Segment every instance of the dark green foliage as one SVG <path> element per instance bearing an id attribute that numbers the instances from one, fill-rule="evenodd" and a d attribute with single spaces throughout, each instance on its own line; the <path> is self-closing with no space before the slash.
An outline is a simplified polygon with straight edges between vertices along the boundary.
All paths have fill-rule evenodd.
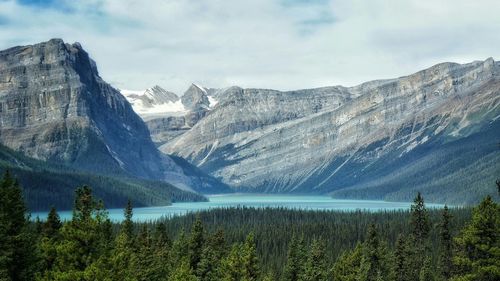
<path id="1" fill-rule="evenodd" d="M 203 225 L 200 218 L 198 218 L 193 225 L 192 228 L 189 241 L 188 253 L 189 255 L 190 266 L 196 271 L 199 262 L 200 262 L 203 249 L 205 241 Z"/>
<path id="2" fill-rule="evenodd" d="M 306 255 L 314 238 L 324 240 L 327 251 L 325 256 L 328 269 L 332 267 L 337 257 L 344 251 L 353 249 L 360 241 L 364 241 L 369 225 L 373 223 L 379 226 L 379 235 L 383 241 L 388 241 L 388 248 L 392 250 L 399 234 L 408 237 L 410 232 L 410 211 L 396 211 L 371 213 L 367 212 L 353 212 L 309 211 L 278 209 L 231 208 L 227 209 L 214 209 L 158 221 L 166 224 L 170 237 L 179 239 L 179 229 L 190 229 L 197 216 L 201 217 L 206 233 L 213 233 L 221 229 L 224 230 L 224 237 L 228 244 L 244 241 L 248 233 L 254 232 L 257 252 L 260 261 L 262 273 L 273 272 L 280 278 L 285 267 L 287 254 L 292 237 L 302 237 Z M 470 217 L 470 209 L 454 208 L 450 210 L 454 217 L 452 232 L 456 232 Z M 437 259 L 439 247 L 439 228 L 431 228 L 429 242 L 431 246 L 429 252 L 433 259 Z M 430 209 L 428 212 L 430 225 L 438 225 L 441 220 L 441 210 Z M 184 249 L 181 253 L 187 253 Z"/>
<path id="3" fill-rule="evenodd" d="M 321 240 L 313 240 L 302 274 L 300 276 L 299 280 L 306 281 L 326 281 L 328 277 L 327 270 L 327 266 L 325 257 L 324 244 Z"/>
<path id="4" fill-rule="evenodd" d="M 427 253 L 429 253 L 429 241 L 428 241 L 430 229 L 431 229 L 428 212 L 425 206 L 424 200 L 419 191 L 411 207 L 411 212 L 410 225 L 411 229 L 410 238 L 412 242 L 410 246 L 411 256 L 410 275 L 410 280 L 419 280 L 422 269 Z"/>
<path id="5" fill-rule="evenodd" d="M 251 232 L 247 237 L 244 243 L 241 248 L 242 261 L 243 267 L 243 281 L 257 281 L 259 274 L 259 267 L 257 255 L 256 250 L 254 236 Z"/>
<path id="6" fill-rule="evenodd" d="M 418 192 L 411 207 L 411 219 L 410 223 L 412 229 L 411 234 L 416 243 L 421 245 L 427 240 L 430 229 L 429 219 L 427 209 L 425 208 L 425 204 L 420 192 Z"/>
<path id="7" fill-rule="evenodd" d="M 489 195 L 477 207 L 473 209 L 472 221 L 462 230 L 459 236 L 455 239 L 458 249 L 457 255 L 453 259 L 458 271 L 452 280 L 463 281 L 481 281 L 500 280 L 500 206 L 494 202 Z"/>
<path id="8" fill-rule="evenodd" d="M 449 280 L 452 274 L 453 265 L 452 262 L 452 258 L 453 254 L 452 249 L 452 236 L 450 226 L 451 221 L 452 217 L 447 206 L 445 206 L 443 210 L 442 219 L 440 226 L 440 251 L 438 268 L 439 268 L 440 277 L 444 280 Z"/>
<path id="9" fill-rule="evenodd" d="M 477 204 L 487 195 L 492 195 L 496 201 L 500 200 L 500 194 L 494 190 L 494 182 L 498 179 L 500 158 L 500 152 L 498 148 L 498 133 L 500 129 L 500 119 L 491 116 L 492 122 L 486 121 L 477 130 L 466 137 L 458 139 L 440 139 L 439 135 L 444 133 L 437 131 L 440 126 L 439 118 L 429 120 L 424 124 L 409 122 L 409 126 L 400 129 L 413 131 L 416 125 L 426 129 L 430 140 L 408 152 L 404 150 L 407 146 L 401 146 L 402 150 L 394 149 L 393 152 L 369 162 L 360 161 L 359 166 L 344 165 L 335 175 L 328 186 L 340 188 L 332 193 L 335 198 L 382 199 L 392 201 L 411 201 L 419 190 L 428 202 L 443 203 L 458 205 L 469 204 Z M 394 139 L 386 138 L 384 143 L 376 145 L 372 148 L 360 148 L 357 152 L 360 156 L 375 153 L 375 149 L 384 145 L 394 144 Z M 414 134 L 404 133 L 405 138 L 399 139 L 402 143 L 409 142 Z M 457 127 L 450 123 L 448 128 L 453 130 Z M 352 158 L 358 158 L 355 153 Z M 339 163 L 332 170 L 338 168 Z"/>
<path id="10" fill-rule="evenodd" d="M 16 179 L 12 178 L 9 172 L 7 171 L 0 182 L 0 280 L 9 280 L 13 281 L 32 280 L 36 264 L 33 241 L 34 237 L 28 227 L 28 220 L 26 216 L 26 208 L 23 199 L 21 189 Z"/>
<path id="11" fill-rule="evenodd" d="M 286 262 L 282 279 L 284 281 L 298 281 L 299 277 L 303 275 L 303 265 L 305 264 L 306 256 L 304 245 L 303 238 L 298 239 L 296 236 L 293 236 L 289 245 Z"/>
<path id="12" fill-rule="evenodd" d="M 427 256 L 424 260 L 423 265 L 420 271 L 419 276 L 419 281 L 434 281 L 436 280 L 435 277 L 434 269 L 432 268 L 431 259 L 428 257 Z"/>
<path id="13" fill-rule="evenodd" d="M 43 224 L 42 228 L 43 236 L 49 238 L 54 238 L 58 236 L 60 228 L 61 228 L 62 224 L 55 208 L 53 207 L 52 207 L 48 215 L 47 219 Z"/>
<path id="14" fill-rule="evenodd" d="M 363 251 L 361 243 L 356 246 L 353 250 L 348 250 L 343 252 L 336 261 L 333 267 L 333 281 L 357 281 L 360 274 L 360 268 L 362 259 Z"/>
<path id="15" fill-rule="evenodd" d="M 360 266 L 359 279 L 363 281 L 389 280 L 393 280 L 393 267 L 390 261 L 388 250 L 381 240 L 375 225 L 370 225 L 365 241 L 363 244 L 363 248 Z"/>
<path id="16" fill-rule="evenodd" d="M 84 183 L 93 187 L 94 194 L 105 202 L 106 206 L 112 208 L 122 208 L 126 203 L 128 198 L 132 198 L 132 203 L 138 207 L 145 206 L 168 205 L 172 202 L 199 201 L 206 201 L 206 198 L 198 194 L 181 190 L 168 183 L 134 178 L 129 178 L 122 175 L 112 173 L 112 176 L 93 174 L 74 169 L 58 163 L 40 161 L 23 155 L 0 144 L 0 171 L 10 170 L 13 175 L 20 180 L 26 202 L 31 211 L 48 210 L 53 206 L 60 210 L 71 210 L 76 187 Z"/>
<path id="17" fill-rule="evenodd" d="M 403 211 L 370 213 L 366 212 L 327 212 L 274 209 L 257 209 L 243 208 L 217 209 L 152 222 L 134 223 L 132 205 L 128 204 L 124 211 L 126 219 L 119 225 L 110 223 L 102 202 L 96 200 L 90 188 L 86 186 L 76 189 L 72 221 L 61 222 L 54 208 L 50 213 L 46 221 L 29 223 L 26 217 L 20 189 L 14 180 L 7 175 L 1 183 L 2 193 L 0 211 L 0 252 L 0 280 L 82 280 L 137 281 L 141 280 L 246 281 L 266 280 L 401 281 L 442 281 L 447 274 L 445 252 L 449 252 L 451 239 L 469 218 L 470 209 L 426 210 L 422 197 L 418 195 L 411 212 Z M 457 252 L 452 255 L 457 271 L 451 274 L 450 280 L 497 280 L 500 272 L 499 255 L 500 209 L 489 196 L 474 210 L 472 220 L 456 239 Z M 15 231 L 26 235 L 11 235 L 8 229 Z M 192 229 L 187 236 L 182 229 Z M 417 268 L 416 260 L 422 261 Z M 450 223 L 451 214 L 455 220 Z M 31 240 L 22 239 L 29 236 Z"/>
<path id="18" fill-rule="evenodd" d="M 132 220 L 133 214 L 132 204 L 130 200 L 128 200 L 126 206 L 124 210 L 124 216 L 125 218 L 122 224 L 122 230 L 126 236 L 129 240 L 132 240 L 134 233 L 134 229 Z"/>
<path id="19" fill-rule="evenodd" d="M 394 252 L 394 258 L 395 274 L 396 280 L 401 281 L 410 281 L 412 277 L 412 260 L 413 254 L 412 249 L 412 245 L 409 240 L 407 236 L 400 235 L 397 240 Z"/>

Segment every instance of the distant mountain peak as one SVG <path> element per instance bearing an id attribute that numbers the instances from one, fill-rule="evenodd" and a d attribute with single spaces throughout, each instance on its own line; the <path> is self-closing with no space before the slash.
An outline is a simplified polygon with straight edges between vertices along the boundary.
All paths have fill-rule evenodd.
<path id="1" fill-rule="evenodd" d="M 206 94 L 207 94 L 207 90 L 206 88 L 199 85 L 195 83 L 191 83 L 193 84 L 190 86 L 194 87 L 193 86 L 198 89 L 205 93 Z"/>
<path id="2" fill-rule="evenodd" d="M 158 85 L 156 85 L 143 91 L 121 90 L 121 92 L 132 106 L 135 112 L 140 115 L 144 119 L 153 118 L 156 116 L 168 114 L 176 114 L 174 115 L 184 114 L 186 110 L 180 100 L 180 99 L 175 93 L 167 91 Z"/>

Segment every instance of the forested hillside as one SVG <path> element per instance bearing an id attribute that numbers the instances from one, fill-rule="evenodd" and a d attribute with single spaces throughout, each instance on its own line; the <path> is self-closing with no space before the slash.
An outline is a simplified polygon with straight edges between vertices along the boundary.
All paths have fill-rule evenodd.
<path id="1" fill-rule="evenodd" d="M 125 220 L 119 225 L 112 224 L 103 205 L 97 201 L 89 187 L 85 186 L 77 189 L 73 217 L 70 221 L 62 222 L 53 208 L 45 221 L 29 222 L 19 184 L 7 173 L 0 183 L 0 280 L 174 280 L 179 281 L 196 280 L 316 280 L 401 281 L 466 280 L 483 281 L 500 280 L 500 206 L 488 196 L 474 209 L 460 209 L 427 210 L 423 198 L 418 193 L 409 212 L 353 213 L 323 212 L 303 212 L 287 210 L 251 209 L 233 209 L 206 211 L 201 214 L 142 224 L 134 223 L 132 204 L 128 204 L 124 211 Z"/>
<path id="2" fill-rule="evenodd" d="M 107 176 L 87 173 L 73 169 L 61 164 L 42 161 L 27 157 L 4 146 L 0 145 L 0 171 L 8 170 L 20 181 L 28 207 L 33 211 L 40 210 L 48 210 L 52 205 L 62 210 L 72 209 L 75 187 L 84 184 L 91 185 L 96 196 L 103 200 L 108 208 L 123 207 L 129 197 L 136 206 L 168 205 L 172 202 L 193 201 L 206 201 L 205 197 L 191 192 L 183 191 L 165 182 Z"/>

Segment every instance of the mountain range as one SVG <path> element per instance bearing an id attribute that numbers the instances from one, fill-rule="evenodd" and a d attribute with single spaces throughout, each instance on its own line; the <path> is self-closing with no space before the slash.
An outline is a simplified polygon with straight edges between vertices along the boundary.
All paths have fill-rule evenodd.
<path id="1" fill-rule="evenodd" d="M 181 117 L 165 112 L 164 117 L 148 119 L 147 123 L 153 136 L 169 136 L 155 141 L 161 151 L 182 157 L 209 174 L 217 177 L 237 191 L 275 193 L 309 193 L 330 194 L 338 198 L 401 200 L 411 200 L 417 191 L 422 191 L 430 201 L 459 204 L 475 202 L 494 189 L 494 182 L 500 174 L 499 154 L 500 128 L 500 63 L 490 59 L 465 64 L 443 63 L 404 77 L 367 82 L 353 87 L 337 86 L 284 92 L 270 89 L 245 89 L 238 87 L 197 91 L 201 94 L 215 99 L 219 102 L 202 114 L 189 125 L 178 121 Z M 183 96 L 190 95 L 195 86 L 191 86 Z"/>
<path id="2" fill-rule="evenodd" d="M 169 190 L 157 201 L 148 196 L 138 204 L 153 205 L 178 200 L 205 200 L 194 193 L 243 192 L 317 194 L 329 194 L 337 198 L 409 200 L 420 190 L 429 201 L 463 204 L 476 202 L 486 194 L 492 193 L 494 181 L 500 174 L 500 119 L 500 64 L 491 58 L 466 64 L 443 63 L 404 77 L 373 81 L 352 87 L 336 86 L 290 91 L 233 87 L 225 88 L 209 88 L 192 83 L 181 97 L 158 86 L 141 91 L 119 90 L 106 83 L 99 75 L 96 64 L 79 43 L 67 44 L 58 38 L 47 42 L 0 51 L 0 140 L 6 155 L 3 168 L 29 173 L 51 171 L 51 192 L 58 193 L 79 180 L 96 185 L 103 192 L 107 191 L 103 182 L 127 182 L 132 184 L 124 189 L 109 188 L 107 198 L 124 198 L 139 190 L 145 194 L 154 194 L 159 190 Z M 25 184 L 28 191 L 39 190 L 38 197 L 47 190 L 47 186 L 31 180 Z M 68 177 L 68 173 L 86 175 L 62 186 L 53 179 Z M 60 175 L 56 173 L 58 167 L 63 167 Z"/>

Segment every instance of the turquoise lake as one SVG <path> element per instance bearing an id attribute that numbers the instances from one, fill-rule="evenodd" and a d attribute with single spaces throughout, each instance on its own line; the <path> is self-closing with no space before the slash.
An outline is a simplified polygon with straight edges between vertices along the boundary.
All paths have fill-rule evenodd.
<path id="1" fill-rule="evenodd" d="M 144 221 L 157 219 L 165 216 L 168 217 L 178 215 L 183 215 L 187 213 L 216 208 L 242 207 L 265 208 L 269 207 L 274 208 L 283 208 L 307 210 L 355 211 L 359 210 L 372 212 L 386 210 L 391 210 L 410 209 L 411 202 L 395 202 L 381 201 L 359 200 L 347 200 L 333 199 L 327 196 L 290 195 L 250 194 L 225 194 L 221 195 L 208 195 L 209 202 L 174 203 L 170 206 L 165 206 L 134 208 L 134 221 Z M 119 221 L 123 220 L 123 209 L 108 209 L 110 219 L 114 221 Z M 63 220 L 67 220 L 71 218 L 71 211 L 60 211 L 59 214 Z M 36 212 L 31 215 L 33 219 L 38 216 L 41 220 L 46 218 L 48 212 Z M 425 204 L 430 208 L 438 208 L 443 206 L 438 204 Z"/>

